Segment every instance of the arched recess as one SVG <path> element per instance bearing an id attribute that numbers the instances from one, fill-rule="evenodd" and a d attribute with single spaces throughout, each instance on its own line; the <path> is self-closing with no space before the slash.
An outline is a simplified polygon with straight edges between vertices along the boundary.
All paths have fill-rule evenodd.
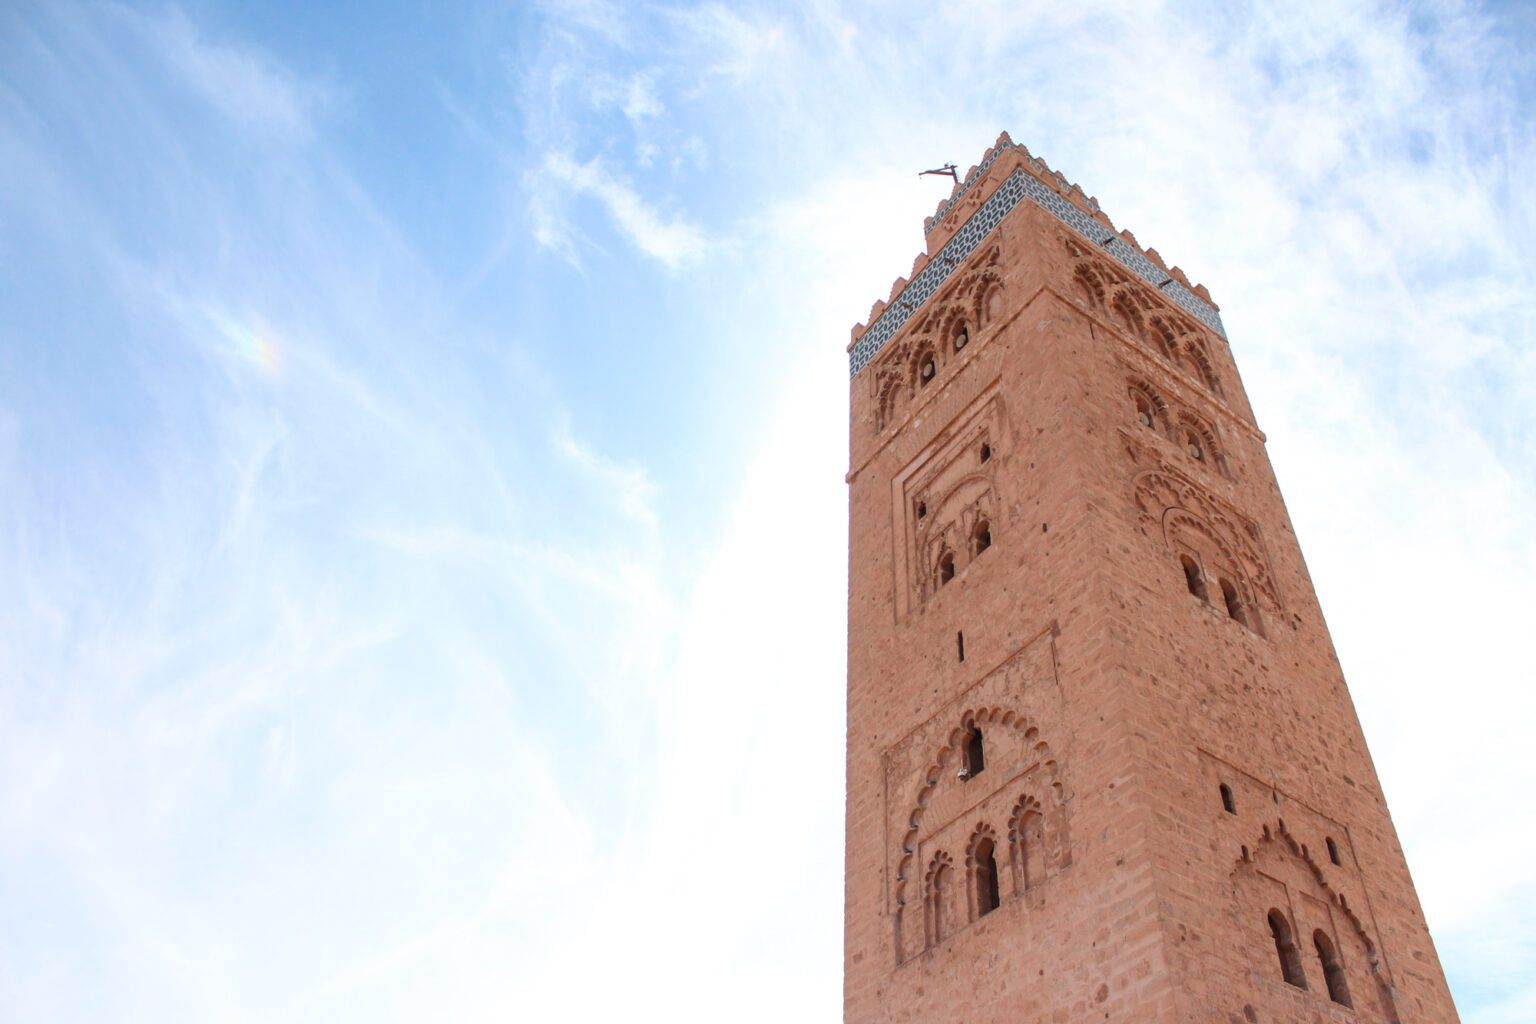
<path id="1" fill-rule="evenodd" d="M 1042 884 L 1052 871 L 1052 838 L 1058 841 L 1054 844 L 1065 857 L 1070 858 L 1065 837 L 1047 828 L 1044 806 L 1035 794 L 1027 792 L 1016 801 L 1009 818 L 1009 859 L 1013 888 L 1016 893 L 1023 893 Z M 1059 825 L 1060 830 L 1065 831 L 1064 819 Z"/>
<path id="2" fill-rule="evenodd" d="M 1225 451 L 1214 429 L 1209 423 L 1192 413 L 1185 411 L 1178 416 L 1176 439 L 1189 457 L 1213 469 L 1222 476 L 1228 475 Z"/>
<path id="3" fill-rule="evenodd" d="M 1166 316 L 1159 314 L 1148 317 L 1148 338 L 1161 356 L 1170 362 L 1177 362 L 1178 330 Z"/>
<path id="4" fill-rule="evenodd" d="M 981 328 L 990 327 L 1002 317 L 1005 294 L 1002 279 L 996 272 L 988 271 L 982 274 L 976 289 L 973 311 L 974 322 Z"/>
<path id="5" fill-rule="evenodd" d="M 926 946 L 930 947 L 937 944 L 953 933 L 955 925 L 955 882 L 952 860 L 946 852 L 938 851 L 930 862 L 925 877 L 924 917 L 925 924 L 924 939 Z"/>
<path id="6" fill-rule="evenodd" d="M 1252 852 L 1237 857 L 1230 872 L 1233 919 L 1243 931 L 1239 944 L 1245 946 L 1259 975 L 1278 978 L 1280 972 L 1272 965 L 1277 954 L 1276 939 L 1266 921 L 1274 905 L 1278 885 L 1284 885 L 1285 899 L 1294 906 L 1327 908 L 1326 919 L 1293 920 L 1289 915 L 1286 923 L 1294 926 L 1292 941 L 1309 977 L 1315 981 L 1304 986 L 1327 996 L 1343 996 L 1364 1019 L 1399 1024 L 1393 981 L 1368 927 L 1343 895 L 1335 890 L 1310 852 L 1287 831 L 1284 821 L 1278 818 L 1264 825 L 1258 842 L 1243 848 Z M 1320 926 L 1324 933 L 1334 975 L 1313 955 Z"/>
<path id="7" fill-rule="evenodd" d="M 940 321 L 939 337 L 941 338 L 940 347 L 948 354 L 957 353 L 963 350 L 974 337 L 971 322 L 965 312 L 957 305 L 946 310 Z"/>
<path id="8" fill-rule="evenodd" d="M 1142 380 L 1131 380 L 1127 386 L 1134 413 L 1140 425 L 1159 434 L 1166 435 L 1168 431 L 1169 412 L 1167 403 L 1157 391 Z"/>
<path id="9" fill-rule="evenodd" d="M 970 473 L 958 480 L 943 494 L 928 500 L 927 514 L 918 526 L 916 544 L 919 555 L 918 564 L 914 566 L 916 588 L 923 599 L 933 594 L 944 581 L 940 579 L 940 559 L 947 553 L 954 555 L 957 574 L 976 554 L 975 533 L 978 522 L 992 524 L 988 537 L 989 546 L 995 540 L 996 504 L 992 474 L 989 468 Z"/>
<path id="10" fill-rule="evenodd" d="M 915 392 L 933 383 L 937 378 L 942 365 L 942 355 L 932 343 L 925 340 L 916 345 L 910 364 L 909 378 L 911 382 L 911 389 Z"/>
<path id="11" fill-rule="evenodd" d="M 979 919 L 1000 906 L 1002 893 L 998 859 L 1000 855 L 996 833 L 989 824 L 982 823 L 976 827 L 967 845 L 966 864 L 968 899 L 968 907 L 972 922 Z"/>
<path id="12" fill-rule="evenodd" d="M 1102 312 L 1108 307 L 1108 288 L 1101 274 L 1089 264 L 1079 264 L 1073 270 L 1073 287 L 1078 299 L 1090 308 Z"/>
<path id="13" fill-rule="evenodd" d="M 900 417 L 904 409 L 907 395 L 907 383 L 904 377 L 891 374 L 878 383 L 876 427 L 877 431 L 883 431 L 895 423 Z"/>
<path id="14" fill-rule="evenodd" d="M 1208 538 L 1211 552 L 1218 556 L 1208 569 L 1221 568 L 1224 561 L 1243 579 L 1242 595 L 1255 610 L 1255 629 L 1263 632 L 1257 612 L 1263 606 L 1279 612 L 1281 606 L 1267 560 L 1259 540 L 1257 527 L 1236 515 L 1193 481 L 1164 465 L 1137 473 L 1132 481 L 1133 500 L 1139 525 L 1146 535 L 1160 539 L 1170 552 L 1178 552 L 1179 531 Z"/>
<path id="15" fill-rule="evenodd" d="M 1192 332 L 1183 336 L 1180 347 L 1180 362 L 1190 372 L 1212 393 L 1219 396 L 1223 393 L 1220 382 L 1208 353 L 1198 335 Z"/>
<path id="16" fill-rule="evenodd" d="M 922 874 L 923 943 L 927 943 L 931 918 L 926 886 L 931 859 L 925 867 L 916 863 L 919 855 L 931 856 L 921 849 L 925 814 L 943 785 L 966 785 L 958 779 L 967 739 L 979 728 L 992 740 L 1009 734 L 1023 755 L 1007 775 L 998 774 L 1000 784 L 1010 779 L 1028 779 L 1027 791 L 1014 808 L 1033 807 L 1041 813 L 1047 840 L 1043 845 L 1042 878 L 1071 864 L 1067 827 L 1066 790 L 1060 776 L 1058 761 L 1032 719 L 1011 709 L 989 705 L 964 712 L 928 765 L 908 815 L 900 843 L 894 878 L 895 953 L 898 964 L 922 948 L 909 945 L 919 937 L 905 935 L 909 913 L 919 897 L 910 890 L 914 874 Z M 1009 891 L 1000 894 L 1003 898 L 1023 891 L 1023 886 L 1015 879 L 1011 847 L 1007 866 L 997 852 L 999 871 L 1008 871 Z"/>
<path id="17" fill-rule="evenodd" d="M 1191 553 L 1195 554 L 1207 588 L 1224 583 L 1234 589 L 1242 614 L 1233 616 L 1255 632 L 1262 634 L 1262 621 L 1259 615 L 1254 586 L 1245 567 L 1245 559 L 1228 536 L 1187 509 L 1177 508 L 1168 510 L 1164 517 L 1164 533 L 1169 547 L 1181 556 L 1181 561 Z M 1226 593 L 1211 592 L 1202 596 L 1211 601 L 1219 596 L 1230 606 Z"/>
<path id="18" fill-rule="evenodd" d="M 1147 336 L 1145 317 L 1128 288 L 1117 289 L 1110 303 L 1109 309 L 1114 320 L 1131 336 L 1139 340 L 1145 340 Z"/>

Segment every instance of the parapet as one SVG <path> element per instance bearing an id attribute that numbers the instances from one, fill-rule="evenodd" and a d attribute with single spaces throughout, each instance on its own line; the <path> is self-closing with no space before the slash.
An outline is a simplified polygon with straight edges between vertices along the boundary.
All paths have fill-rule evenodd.
<path id="1" fill-rule="evenodd" d="M 1004 133 L 923 224 L 929 248 L 914 260 L 910 278 L 896 278 L 887 299 L 875 302 L 866 323 L 854 326 L 849 347 L 851 375 L 856 375 L 1020 201 L 1028 199 L 1085 238 L 1222 337 L 1226 337 L 1217 308 L 1204 285 L 1192 284 L 1179 267 L 1168 268 L 1155 249 L 1143 250 L 1128 230 L 1117 231 L 1096 200 Z M 1011 167 L 1012 171 L 999 181 L 992 181 Z"/>

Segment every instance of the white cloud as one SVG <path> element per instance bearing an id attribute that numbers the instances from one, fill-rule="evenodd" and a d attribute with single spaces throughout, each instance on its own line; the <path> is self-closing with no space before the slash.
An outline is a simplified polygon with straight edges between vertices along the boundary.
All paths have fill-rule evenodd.
<path id="1" fill-rule="evenodd" d="M 301 81 L 283 71 L 258 52 L 208 41 L 178 7 L 167 7 L 158 15 L 128 14 L 159 49 L 169 67 L 197 95 L 240 126 L 303 142 L 311 136 L 313 111 L 325 98 L 318 85 Z"/>
<path id="2" fill-rule="evenodd" d="M 603 161 L 595 157 L 584 162 L 577 162 L 566 154 L 552 153 L 545 159 L 545 170 L 552 179 L 576 194 L 588 196 L 598 201 L 624 236 L 640 251 L 670 268 L 700 257 L 709 249 L 709 240 L 701 229 L 681 219 L 669 218 L 645 200 L 630 184 L 608 170 Z M 539 190 L 548 188 L 547 184 L 536 185 L 534 202 L 539 205 L 548 199 L 539 197 Z M 559 234 L 552 234 L 550 238 L 559 239 Z"/>
<path id="3" fill-rule="evenodd" d="M 683 138 L 730 193 L 731 227 L 662 209 L 606 138 L 574 155 L 584 124 L 543 84 L 528 199 L 535 241 L 574 262 L 590 242 L 570 197 L 592 199 L 643 259 L 683 267 L 740 233 L 751 259 L 713 261 L 708 291 L 678 291 L 704 315 L 730 294 L 738 364 L 716 368 L 753 381 L 712 426 L 736 440 L 735 493 L 676 497 L 652 466 L 609 457 L 525 362 L 503 374 L 443 340 L 476 330 L 444 315 L 429 272 L 348 188 L 209 206 L 208 177 L 240 170 L 164 161 L 180 205 L 228 228 L 216 257 L 172 249 L 138 270 L 126 330 L 154 324 L 144 362 L 159 415 L 152 484 L 89 510 L 90 530 L 7 509 L 0 567 L 27 590 L 0 618 L 0 639 L 25 685 L 0 686 L 0 852 L 9 868 L 46 861 L 47 918 L 73 930 L 6 947 L 0 1013 L 21 1020 L 101 1019 L 80 978 L 107 977 L 122 1020 L 495 1020 L 516 1004 L 528 1015 L 597 1021 L 663 1002 L 676 1019 L 836 1019 L 839 996 L 847 330 L 910 264 L 938 190 L 913 172 L 950 157 L 965 166 L 1003 126 L 1099 195 L 1111 213 L 1218 293 L 1444 957 L 1490 989 L 1468 1024 L 1519 1020 L 1532 999 L 1529 831 L 1530 768 L 1517 755 L 1535 721 L 1521 629 L 1536 596 L 1531 552 L 1533 360 L 1528 201 L 1499 186 L 1530 167 L 1528 143 L 1496 128 L 1504 153 L 1480 152 L 1448 126 L 1495 124 L 1495 98 L 1373 7 L 1244 12 L 1220 20 L 1128 5 L 1062 8 L 817 5 L 772 16 L 709 5 L 636 28 L 637 8 L 558 4 L 559 81 L 585 99 L 599 73 L 618 85 L 604 111 L 660 169 Z M 205 45 L 171 14 L 167 36 L 184 85 L 252 134 L 321 141 L 308 91 L 256 50 Z M 22 408 L 0 408 L 0 474 L 23 497 L 37 429 Z M 1474 23 L 1433 42 L 1472 69 L 1497 60 Z M 43 181 L 46 212 L 88 205 L 61 173 Z M 261 324 L 278 343 L 281 373 L 252 373 Z M 711 512 L 679 539 L 671 511 L 694 501 Z M 1423 161 L 1402 144 L 1405 124 L 1436 140 Z"/>

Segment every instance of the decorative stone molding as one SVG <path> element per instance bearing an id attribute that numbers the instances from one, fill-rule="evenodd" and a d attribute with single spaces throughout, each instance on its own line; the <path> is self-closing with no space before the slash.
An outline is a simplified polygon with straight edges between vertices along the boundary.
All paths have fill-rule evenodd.
<path id="1" fill-rule="evenodd" d="M 857 340 L 850 351 L 850 377 L 856 376 L 926 303 L 1021 201 L 1030 200 L 1159 291 L 1162 295 L 1222 337 L 1226 336 L 1217 310 L 1134 246 L 1023 167 L 1009 176 L 986 201 L 982 203 L 933 259 L 929 260 Z M 984 171 L 977 172 L 967 190 L 984 177 Z"/>

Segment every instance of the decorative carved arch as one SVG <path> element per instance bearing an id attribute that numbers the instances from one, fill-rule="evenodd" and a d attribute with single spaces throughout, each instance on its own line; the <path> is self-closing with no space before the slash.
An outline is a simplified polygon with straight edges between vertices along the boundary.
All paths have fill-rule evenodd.
<path id="1" fill-rule="evenodd" d="M 1159 535 L 1170 550 L 1177 549 L 1169 530 L 1170 524 L 1186 524 L 1203 531 L 1221 546 L 1222 551 L 1231 557 L 1234 568 L 1245 576 L 1252 587 L 1249 597 L 1260 593 L 1276 609 L 1282 607 L 1258 537 L 1257 527 L 1237 515 L 1191 480 L 1165 467 L 1145 469 L 1133 478 L 1132 491 L 1140 525 L 1145 533 Z"/>
<path id="2" fill-rule="evenodd" d="M 967 310 L 958 305 L 948 307 L 939 322 L 941 326 L 938 333 L 940 340 L 939 346 L 947 355 L 960 350 L 955 347 L 955 338 L 958 333 L 964 332 L 968 340 L 972 337 L 971 321 Z"/>
<path id="3" fill-rule="evenodd" d="M 1167 511 L 1164 518 L 1164 532 L 1170 547 L 1176 552 L 1192 551 L 1205 556 L 1196 559 L 1203 564 L 1203 573 L 1208 581 L 1224 581 L 1235 589 L 1242 615 L 1236 617 L 1243 623 L 1262 635 L 1262 628 L 1255 591 L 1246 566 L 1249 560 L 1219 531 L 1186 509 L 1174 508 Z M 1185 538 L 1193 534 L 1194 541 Z M 1214 563 L 1209 556 L 1215 554 Z M 1213 588 L 1211 600 L 1216 596 Z"/>
<path id="4" fill-rule="evenodd" d="M 908 818 L 901 845 L 902 855 L 897 864 L 895 880 L 895 900 L 898 918 L 906 902 L 906 889 L 916 853 L 924 813 L 940 781 L 946 772 L 952 772 L 962 756 L 964 744 L 972 729 L 978 727 L 1011 729 L 1020 736 L 1030 753 L 1029 767 L 1039 766 L 1046 771 L 1057 799 L 1064 799 L 1064 793 L 1057 779 L 1057 761 L 1033 720 L 1011 709 L 993 706 L 967 710 L 953 728 L 927 769 Z"/>
<path id="5" fill-rule="evenodd" d="M 1110 302 L 1109 310 L 1127 333 L 1139 340 L 1147 338 L 1146 319 L 1132 289 L 1122 287 L 1116 290 Z"/>
<path id="6" fill-rule="evenodd" d="M 1010 813 L 1008 831 L 1010 868 L 1015 891 L 1021 893 L 1040 885 L 1048 874 L 1045 826 L 1045 813 L 1040 801 L 1032 794 L 1027 793 L 1018 799 Z"/>
<path id="7" fill-rule="evenodd" d="M 1228 475 L 1225 451 L 1211 424 L 1197 415 L 1188 411 L 1181 411 L 1177 419 L 1177 426 L 1182 433 L 1175 438 L 1183 445 L 1185 441 L 1182 431 L 1192 433 L 1197 438 L 1203 453 L 1202 461 L 1224 476 Z"/>
<path id="8" fill-rule="evenodd" d="M 952 859 L 942 850 L 935 853 L 926 872 L 924 882 L 924 901 L 925 945 L 930 947 L 942 941 L 951 923 L 950 915 L 945 911 L 952 911 L 954 898 L 953 887 L 954 875 Z"/>
<path id="9" fill-rule="evenodd" d="M 1143 401 L 1151 411 L 1153 422 L 1149 428 L 1160 434 L 1167 434 L 1170 414 L 1168 404 L 1154 388 L 1140 379 L 1132 379 L 1127 384 L 1128 392 L 1134 404 L 1139 406 Z"/>
<path id="10" fill-rule="evenodd" d="M 883 431 L 895 422 L 906 395 L 908 385 L 904 377 L 892 373 L 877 382 L 878 389 L 876 427 L 877 431 Z"/>
<path id="11" fill-rule="evenodd" d="M 1001 276 L 993 270 L 987 270 L 981 274 L 975 293 L 973 308 L 973 318 L 979 328 L 991 325 L 1001 314 L 1001 304 L 1005 289 Z"/>
<path id="12" fill-rule="evenodd" d="M 1251 847 L 1244 846 L 1229 875 L 1234 882 L 1233 899 L 1237 896 L 1235 882 L 1242 870 L 1252 869 L 1264 849 L 1275 847 L 1304 865 L 1317 889 L 1323 894 L 1327 902 L 1343 919 L 1365 951 L 1367 971 L 1388 1024 L 1398 1024 L 1400 1019 L 1396 1009 L 1395 988 L 1390 971 L 1381 956 L 1377 945 L 1372 939 L 1367 925 L 1349 904 L 1346 898 L 1329 884 L 1327 876 L 1305 845 L 1300 843 L 1289 833 L 1282 818 L 1278 818 L 1263 824 L 1259 841 Z"/>
<path id="13" fill-rule="evenodd" d="M 942 367 L 942 356 L 938 348 L 927 339 L 920 339 L 913 345 L 913 353 L 909 365 L 910 390 L 914 393 L 926 384 L 937 378 Z M 929 360 L 933 365 L 933 373 L 928 382 L 923 379 L 922 369 Z"/>
<path id="14" fill-rule="evenodd" d="M 933 593 L 939 584 L 938 573 L 939 560 L 946 551 L 953 553 L 972 552 L 972 535 L 979 520 L 996 523 L 995 490 L 990 472 L 979 470 L 957 479 L 950 488 L 941 495 L 928 499 L 928 514 L 917 534 L 918 564 L 914 566 L 918 590 L 923 596 Z M 955 510 L 956 499 L 963 499 L 963 506 Z"/>
<path id="15" fill-rule="evenodd" d="M 1158 313 L 1148 318 L 1148 337 L 1162 356 L 1170 362 L 1176 362 L 1179 332 L 1167 314 Z"/>
<path id="16" fill-rule="evenodd" d="M 1183 362 L 1208 390 L 1220 396 L 1223 392 L 1209 355 L 1198 334 L 1191 332 L 1184 335 L 1180 349 Z"/>
<path id="17" fill-rule="evenodd" d="M 1073 276 L 1073 283 L 1080 299 L 1090 308 L 1102 311 L 1108 307 L 1108 288 L 1101 274 L 1091 265 L 1085 263 L 1075 266 Z"/>

